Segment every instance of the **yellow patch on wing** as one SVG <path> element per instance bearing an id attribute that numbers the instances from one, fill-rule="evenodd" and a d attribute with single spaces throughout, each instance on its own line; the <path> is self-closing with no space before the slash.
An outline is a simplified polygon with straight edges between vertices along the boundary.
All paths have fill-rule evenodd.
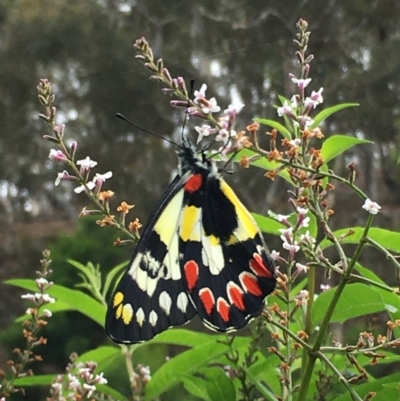
<path id="1" fill-rule="evenodd" d="M 237 197 L 234 192 L 224 180 L 220 180 L 220 188 L 228 199 L 231 201 L 235 208 L 236 213 L 238 221 L 238 227 L 231 236 L 227 244 L 230 245 L 250 239 L 255 238 L 258 233 L 258 228 L 256 223 L 254 219 L 249 212 Z"/>
<path id="2" fill-rule="evenodd" d="M 184 193 L 183 189 L 174 195 L 174 196 L 169 202 L 159 217 L 155 224 L 154 229 L 158 234 L 162 242 L 167 245 L 171 243 L 174 235 L 176 235 L 177 228 L 182 207 Z"/>
<path id="3" fill-rule="evenodd" d="M 181 221 L 180 236 L 183 241 L 200 241 L 200 236 L 199 225 L 201 221 L 201 209 L 195 206 L 186 206 L 182 212 Z"/>
<path id="4" fill-rule="evenodd" d="M 113 306 L 115 307 L 122 303 L 124 298 L 124 294 L 122 292 L 118 292 L 116 293 L 115 294 L 113 300 Z"/>

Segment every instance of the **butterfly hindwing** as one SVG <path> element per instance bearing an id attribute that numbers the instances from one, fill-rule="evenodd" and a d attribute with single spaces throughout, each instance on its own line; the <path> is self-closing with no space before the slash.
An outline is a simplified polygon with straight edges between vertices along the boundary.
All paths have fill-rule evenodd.
<path id="1" fill-rule="evenodd" d="M 243 328 L 250 319 L 260 314 L 264 306 L 264 298 L 276 287 L 272 263 L 261 235 L 253 218 L 224 180 L 216 176 L 204 175 L 202 185 L 195 191 L 185 191 L 184 208 L 180 233 L 180 246 L 182 275 L 186 282 L 189 294 L 200 317 L 207 326 L 216 330 L 226 332 Z"/>
<path id="2" fill-rule="evenodd" d="M 106 320 L 106 327 L 109 335 L 115 341 L 125 343 L 134 343 L 148 340 L 170 327 L 184 324 L 195 315 L 195 311 L 188 297 L 179 266 L 179 246 L 178 229 L 184 193 L 181 180 L 178 176 L 169 186 L 146 226 L 142 237 L 137 247 L 127 270 L 118 285 L 111 299 Z"/>

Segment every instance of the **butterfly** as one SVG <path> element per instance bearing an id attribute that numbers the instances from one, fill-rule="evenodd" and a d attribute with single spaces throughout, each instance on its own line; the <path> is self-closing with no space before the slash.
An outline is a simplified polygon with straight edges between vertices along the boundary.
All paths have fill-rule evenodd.
<path id="1" fill-rule="evenodd" d="M 183 138 L 182 144 L 178 145 L 179 173 L 168 187 L 155 208 L 144 228 L 143 233 L 126 271 L 117 285 L 109 303 L 106 318 L 106 330 L 112 340 L 121 343 L 137 343 L 149 340 L 170 327 L 184 325 L 197 314 L 208 328 L 222 332 L 231 332 L 245 327 L 251 319 L 261 314 L 266 296 L 274 290 L 276 282 L 273 262 L 255 220 L 222 177 L 215 161 L 206 155 L 204 151 L 197 152 L 187 138 Z"/>

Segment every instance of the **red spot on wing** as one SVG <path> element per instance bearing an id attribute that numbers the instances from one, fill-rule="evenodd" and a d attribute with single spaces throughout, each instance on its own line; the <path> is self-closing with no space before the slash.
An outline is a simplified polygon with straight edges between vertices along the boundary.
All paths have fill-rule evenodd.
<path id="1" fill-rule="evenodd" d="M 224 299 L 220 297 L 217 301 L 217 310 L 223 321 L 228 322 L 229 320 L 230 311 L 230 307 L 227 301 Z"/>
<path id="2" fill-rule="evenodd" d="M 195 192 L 201 187 L 203 182 L 203 178 L 201 174 L 195 174 L 190 177 L 189 178 L 184 185 L 184 187 L 185 191 L 191 193 Z"/>
<path id="3" fill-rule="evenodd" d="M 207 314 L 210 315 L 215 304 L 215 300 L 212 291 L 208 288 L 203 288 L 203 289 L 199 291 L 199 296 L 202 303 Z"/>
<path id="4" fill-rule="evenodd" d="M 241 310 L 245 310 L 245 307 L 243 299 L 244 294 L 240 287 L 236 284 L 232 282 L 229 282 L 227 288 L 228 296 L 231 303 Z"/>
<path id="5" fill-rule="evenodd" d="M 252 271 L 258 276 L 271 278 L 272 274 L 265 265 L 261 255 L 254 253 L 253 255 L 253 259 L 250 259 L 249 264 Z"/>
<path id="6" fill-rule="evenodd" d="M 248 292 L 256 296 L 261 296 L 264 294 L 263 293 L 257 281 L 257 279 L 253 274 L 246 272 L 244 272 L 240 274 L 239 278 L 244 289 Z"/>
<path id="7" fill-rule="evenodd" d="M 195 261 L 191 260 L 187 262 L 186 262 L 184 266 L 184 269 L 186 280 L 188 287 L 189 291 L 192 291 L 196 284 L 198 279 L 199 269 L 198 265 Z"/>

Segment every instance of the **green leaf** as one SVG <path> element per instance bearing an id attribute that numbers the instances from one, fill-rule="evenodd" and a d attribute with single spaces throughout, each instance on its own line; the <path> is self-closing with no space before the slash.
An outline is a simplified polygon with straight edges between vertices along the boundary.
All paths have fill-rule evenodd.
<path id="1" fill-rule="evenodd" d="M 123 401 L 128 401 L 131 399 L 130 398 L 125 396 L 115 389 L 107 385 L 101 384 L 97 384 L 96 387 L 98 391 L 113 398 L 114 400 Z"/>
<path id="2" fill-rule="evenodd" d="M 270 353 L 267 357 L 263 357 L 263 360 L 247 369 L 246 374 L 249 381 L 252 382 L 266 400 L 277 401 L 275 394 L 279 393 L 281 386 L 281 384 L 276 373 L 277 361 Z"/>
<path id="3" fill-rule="evenodd" d="M 273 120 L 268 119 L 256 118 L 253 120 L 257 122 L 260 124 L 266 125 L 271 127 L 275 129 L 280 133 L 287 139 L 290 140 L 291 138 L 291 134 L 289 130 L 286 127 L 279 123 Z"/>
<path id="4" fill-rule="evenodd" d="M 400 233 L 388 230 L 372 227 L 368 233 L 368 237 L 380 244 L 383 247 L 390 251 L 396 252 L 400 252 Z M 356 227 L 354 228 L 346 228 L 339 230 L 335 231 L 334 234 L 337 237 L 347 234 L 351 230 L 355 232 L 352 235 L 344 237 L 341 243 L 346 244 L 358 244 L 361 238 L 364 231 L 364 227 Z M 325 239 L 318 245 L 323 249 L 327 248 L 333 245 L 331 241 Z"/>
<path id="5" fill-rule="evenodd" d="M 57 378 L 57 374 L 48 374 L 46 375 L 37 375 L 21 377 L 16 379 L 15 381 L 15 385 L 21 387 L 36 386 L 43 385 L 51 385 L 56 378 Z"/>
<path id="6" fill-rule="evenodd" d="M 88 295 L 78 290 L 73 290 L 59 285 L 53 284 L 46 292 L 57 300 L 54 304 L 47 304 L 46 308 L 50 310 L 54 313 L 57 312 L 70 310 L 79 312 L 96 322 L 102 327 L 104 326 L 105 316 L 105 306 L 100 303 Z M 4 283 L 28 290 L 36 293 L 38 290 L 34 280 L 26 279 L 10 279 Z"/>
<path id="7" fill-rule="evenodd" d="M 97 362 L 98 368 L 97 366 L 98 371 L 102 371 L 106 369 L 113 364 L 115 360 L 122 358 L 122 352 L 120 346 L 101 346 L 80 355 L 79 356 L 78 360 L 82 362 L 93 361 Z"/>
<path id="8" fill-rule="evenodd" d="M 232 382 L 221 368 L 211 368 L 201 373 L 205 373 L 206 379 L 205 383 L 208 396 L 213 401 L 234 401 L 236 398 L 236 393 L 235 388 Z"/>
<path id="9" fill-rule="evenodd" d="M 279 229 L 285 228 L 285 226 L 274 218 L 263 216 L 255 213 L 251 213 L 254 218 L 258 226 L 262 232 L 279 236 L 280 234 Z"/>
<path id="10" fill-rule="evenodd" d="M 106 276 L 106 278 L 104 282 L 103 291 L 103 295 L 105 296 L 108 292 L 110 287 L 116 276 L 123 273 L 126 268 L 128 264 L 128 262 L 124 262 L 114 267 Z M 115 280 L 115 283 L 119 281 Z"/>
<path id="11" fill-rule="evenodd" d="M 158 397 L 163 393 L 176 385 L 183 380 L 182 378 L 190 374 L 194 374 L 212 362 L 223 359 L 225 365 L 226 363 L 224 355 L 227 351 L 227 345 L 219 342 L 215 339 L 206 343 L 202 343 L 193 348 L 182 353 L 165 363 L 160 369 L 156 371 L 146 388 L 145 399 L 150 400 Z M 249 339 L 242 337 L 237 337 L 234 342 L 234 347 L 240 347 L 249 342 Z"/>
<path id="12" fill-rule="evenodd" d="M 324 161 L 327 163 L 349 149 L 356 145 L 361 144 L 373 143 L 372 141 L 364 140 L 349 136 L 343 135 L 335 135 L 326 139 L 323 144 L 321 149 L 321 153 Z"/>
<path id="13" fill-rule="evenodd" d="M 203 378 L 190 375 L 192 376 L 190 376 L 185 377 L 184 375 L 182 378 L 182 382 L 186 390 L 190 393 L 197 397 L 207 401 L 212 401 L 210 397 L 207 392 Z"/>
<path id="14" fill-rule="evenodd" d="M 385 303 L 380 292 L 371 286 L 358 283 L 346 285 L 341 295 L 331 318 L 331 322 L 338 322 L 342 323 L 347 320 L 353 318 L 373 313 L 380 312 L 385 310 Z M 314 303 L 312 313 L 313 326 L 320 324 L 323 318 L 336 290 L 335 287 L 319 295 L 318 296 Z"/>
<path id="15" fill-rule="evenodd" d="M 314 122 L 310 128 L 314 128 L 321 124 L 323 121 L 331 115 L 341 110 L 346 108 L 359 106 L 359 104 L 357 103 L 342 103 L 344 104 L 339 104 L 325 109 L 320 112 L 313 118 Z"/>

